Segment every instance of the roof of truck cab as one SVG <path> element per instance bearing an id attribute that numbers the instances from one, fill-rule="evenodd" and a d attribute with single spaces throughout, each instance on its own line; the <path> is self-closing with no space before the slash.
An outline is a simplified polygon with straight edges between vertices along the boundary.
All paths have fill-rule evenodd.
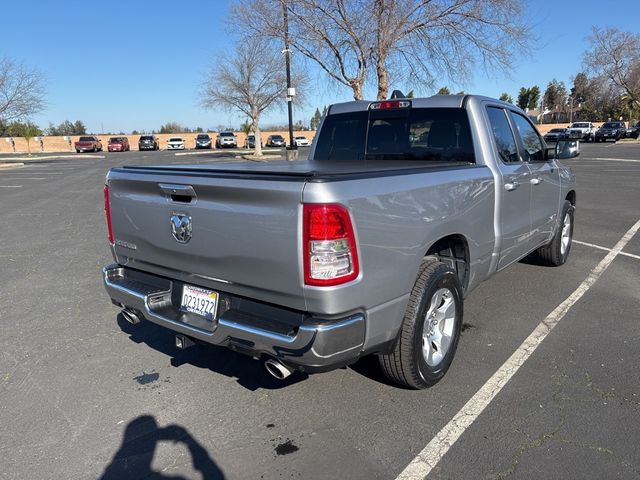
<path id="1" fill-rule="evenodd" d="M 459 108 L 464 107 L 467 102 L 474 101 L 488 101 L 513 108 L 518 109 L 515 105 L 485 96 L 468 94 L 462 94 L 458 95 L 435 95 L 430 97 L 412 98 L 396 98 L 389 101 L 409 100 L 411 103 L 412 108 Z M 361 100 L 341 103 L 331 105 L 328 114 L 337 114 L 368 110 L 371 104 L 379 102 L 379 100 Z"/>

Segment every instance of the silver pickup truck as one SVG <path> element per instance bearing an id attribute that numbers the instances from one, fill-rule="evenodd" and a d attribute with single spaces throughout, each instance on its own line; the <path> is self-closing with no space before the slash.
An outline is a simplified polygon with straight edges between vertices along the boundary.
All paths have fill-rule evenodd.
<path id="1" fill-rule="evenodd" d="M 283 379 L 293 371 L 320 372 L 348 365 L 369 354 L 377 354 L 384 373 L 393 381 L 412 388 L 426 388 L 442 378 L 452 362 L 461 332 L 464 297 L 489 276 L 532 253 L 541 263 L 558 266 L 566 261 L 571 245 L 576 194 L 574 174 L 557 160 L 578 155 L 579 141 L 563 140 L 550 149 L 524 113 L 510 104 L 480 96 L 464 95 L 368 102 L 360 101 L 333 105 L 326 114 L 306 161 L 114 168 L 108 173 L 105 188 L 105 206 L 110 243 L 115 263 L 104 268 L 104 285 L 113 302 L 131 324 L 145 319 L 174 331 L 178 348 L 202 342 L 226 347 L 264 361 L 269 373 Z"/>

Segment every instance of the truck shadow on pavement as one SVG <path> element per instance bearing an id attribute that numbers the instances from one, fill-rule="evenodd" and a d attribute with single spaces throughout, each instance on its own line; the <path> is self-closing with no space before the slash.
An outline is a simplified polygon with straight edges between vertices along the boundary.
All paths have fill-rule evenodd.
<path id="1" fill-rule="evenodd" d="M 123 332 L 129 335 L 130 340 L 136 343 L 143 343 L 154 349 L 171 357 L 171 365 L 177 368 L 184 364 L 188 364 L 237 379 L 238 384 L 251 391 L 262 388 L 272 390 L 283 388 L 307 379 L 308 375 L 296 371 L 284 380 L 279 380 L 271 376 L 266 370 L 261 362 L 223 347 L 218 347 L 211 345 L 196 345 L 184 350 L 180 350 L 175 347 L 175 335 L 170 331 L 147 321 L 133 325 L 126 321 L 122 315 L 118 313 L 117 322 Z"/>
<path id="2" fill-rule="evenodd" d="M 152 470 L 152 464 L 156 448 L 159 442 L 171 442 L 175 445 L 181 443 L 187 448 L 191 456 L 192 468 L 206 479 L 221 480 L 225 478 L 223 472 L 212 459 L 204 447 L 197 442 L 183 426 L 173 424 L 160 428 L 155 418 L 150 415 L 141 415 L 130 422 L 125 429 L 121 445 L 104 471 L 99 480 L 115 480 L 141 478 L 150 479 L 181 480 L 186 478 L 180 475 L 170 475 Z"/>

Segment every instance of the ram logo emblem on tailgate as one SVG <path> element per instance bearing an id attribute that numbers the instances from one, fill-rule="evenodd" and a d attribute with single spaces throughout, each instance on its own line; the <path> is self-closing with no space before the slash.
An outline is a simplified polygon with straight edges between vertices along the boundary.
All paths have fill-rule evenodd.
<path id="1" fill-rule="evenodd" d="M 185 244 L 189 242 L 192 236 L 192 221 L 191 217 L 185 214 L 174 213 L 170 219 L 172 234 L 176 241 Z"/>

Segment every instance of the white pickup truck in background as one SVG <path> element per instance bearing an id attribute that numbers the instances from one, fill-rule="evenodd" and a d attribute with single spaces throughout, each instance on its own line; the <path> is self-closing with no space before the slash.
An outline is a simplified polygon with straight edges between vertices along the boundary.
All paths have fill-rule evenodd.
<path id="1" fill-rule="evenodd" d="M 567 138 L 571 139 L 575 139 L 584 140 L 588 142 L 593 141 L 595 137 L 595 133 L 597 129 L 592 122 L 574 122 L 568 127 L 567 134 Z"/>

